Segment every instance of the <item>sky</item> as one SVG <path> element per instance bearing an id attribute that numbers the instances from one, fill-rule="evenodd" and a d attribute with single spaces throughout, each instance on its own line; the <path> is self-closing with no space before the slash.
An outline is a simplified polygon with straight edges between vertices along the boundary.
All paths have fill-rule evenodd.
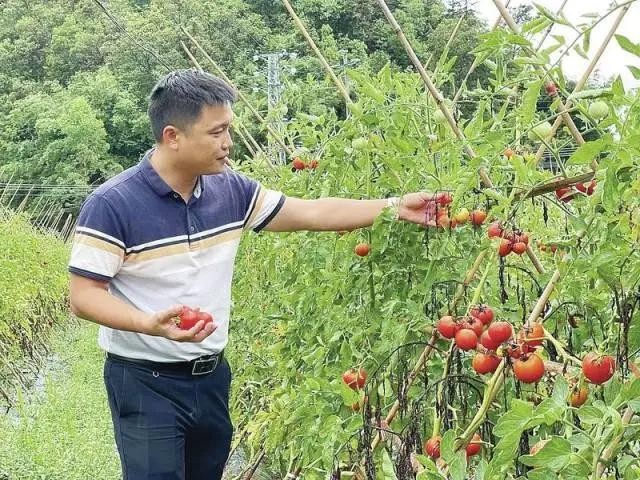
<path id="1" fill-rule="evenodd" d="M 614 37 L 596 66 L 602 76 L 607 77 L 621 75 L 626 88 L 635 87 L 640 87 L 640 80 L 636 80 L 626 66 L 630 64 L 640 68 L 640 58 L 633 55 L 621 49 Z M 583 73 L 600 46 L 619 13 L 618 9 L 596 26 L 591 35 L 590 46 L 587 61 L 574 52 L 563 59 L 562 65 L 566 76 L 573 79 L 578 79 Z M 590 23 L 594 20 L 581 16 L 587 13 L 595 13 L 601 15 L 610 10 L 609 6 L 611 2 L 607 0 L 568 0 L 563 11 L 567 19 L 574 24 L 583 23 Z M 640 1 L 634 3 L 626 14 L 617 32 L 625 36 L 636 43 L 640 43 Z M 500 15 L 493 0 L 474 0 L 476 9 L 481 16 L 485 18 L 490 27 Z M 563 35 L 569 45 L 578 34 L 574 31 L 562 25 L 554 25 L 546 44 L 550 45 L 555 42 L 551 35 Z M 563 2 L 559 0 L 535 0 L 538 4 L 542 5 L 555 13 Z M 511 0 L 509 7 L 525 4 L 533 4 L 533 0 Z M 623 2 L 618 0 L 618 5 Z M 554 61 L 558 57 L 552 57 Z"/>

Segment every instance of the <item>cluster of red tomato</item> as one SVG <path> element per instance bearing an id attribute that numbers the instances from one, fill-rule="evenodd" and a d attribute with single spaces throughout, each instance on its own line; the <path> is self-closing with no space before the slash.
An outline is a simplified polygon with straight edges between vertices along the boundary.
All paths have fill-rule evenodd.
<path id="1" fill-rule="evenodd" d="M 487 232 L 489 238 L 500 238 L 500 243 L 498 247 L 498 253 L 502 258 L 512 253 L 520 255 L 526 252 L 529 241 L 529 235 L 519 230 L 511 231 L 504 230 L 500 221 L 494 221 L 489 226 Z"/>
<path id="2" fill-rule="evenodd" d="M 449 192 L 442 192 L 437 195 L 436 201 L 428 205 L 425 215 L 425 226 L 430 227 L 436 227 L 442 229 L 452 229 L 465 224 L 470 221 L 474 227 L 478 227 L 483 224 L 487 216 L 486 212 L 477 208 L 471 212 L 466 208 L 459 209 L 455 214 L 451 215 L 448 206 L 454 199 Z"/>
<path id="3" fill-rule="evenodd" d="M 472 366 L 476 372 L 480 374 L 493 373 L 498 367 L 501 362 L 501 357 L 508 355 L 515 360 L 513 367 L 514 373 L 519 380 L 525 383 L 534 383 L 540 380 L 544 374 L 544 363 L 541 358 L 533 353 L 536 348 L 541 345 L 544 338 L 544 330 L 540 324 L 534 324 L 529 328 L 525 327 L 518 336 L 518 342 L 512 341 L 513 329 L 511 323 L 504 321 L 494 321 L 494 312 L 488 305 L 477 305 L 470 309 L 470 316 L 455 318 L 451 316 L 444 316 L 437 322 L 437 330 L 443 338 L 454 339 L 457 348 L 464 351 L 474 350 L 478 348 L 478 342 L 483 348 L 473 357 Z"/>
<path id="4" fill-rule="evenodd" d="M 576 191 L 583 193 L 585 195 L 590 196 L 594 193 L 597 183 L 595 179 L 586 184 L 581 182 L 575 184 L 575 191 L 573 187 L 569 186 L 556 189 L 555 192 L 556 197 L 563 202 L 567 203 L 573 199 L 577 195 Z"/>
<path id="5" fill-rule="evenodd" d="M 297 171 L 307 169 L 315 169 L 317 168 L 319 164 L 318 160 L 314 159 L 313 159 L 307 163 L 298 157 L 295 157 L 292 162 L 292 168 Z"/>

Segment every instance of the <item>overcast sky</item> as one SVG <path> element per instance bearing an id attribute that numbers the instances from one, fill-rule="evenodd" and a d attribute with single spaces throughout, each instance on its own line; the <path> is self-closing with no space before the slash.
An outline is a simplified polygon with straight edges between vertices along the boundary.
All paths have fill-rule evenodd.
<path id="1" fill-rule="evenodd" d="M 640 87 L 640 80 L 635 80 L 626 66 L 630 64 L 640 68 L 640 59 L 621 49 L 614 36 L 596 67 L 604 77 L 621 74 L 626 87 Z M 619 9 L 608 17 L 595 28 L 591 36 L 591 45 L 588 54 L 590 60 L 585 60 L 574 52 L 564 58 L 562 65 L 566 76 L 575 79 L 579 78 L 582 74 L 618 15 Z M 586 13 L 596 13 L 601 15 L 609 11 L 610 0 L 568 0 L 564 9 L 565 17 L 574 24 L 581 23 L 591 23 L 592 19 L 580 17 Z M 617 32 L 625 36 L 636 43 L 640 43 L 640 1 L 633 4 L 625 16 Z M 475 0 L 477 9 L 480 15 L 486 19 L 491 27 L 499 15 L 493 0 Z M 567 27 L 555 25 L 551 33 L 564 36 L 568 45 L 578 35 Z M 563 2 L 559 0 L 537 0 L 537 3 L 555 12 Z M 509 7 L 524 4 L 533 4 L 532 0 L 511 0 Z M 552 38 L 549 42 L 555 42 Z M 623 3 L 619 0 L 618 4 Z"/>

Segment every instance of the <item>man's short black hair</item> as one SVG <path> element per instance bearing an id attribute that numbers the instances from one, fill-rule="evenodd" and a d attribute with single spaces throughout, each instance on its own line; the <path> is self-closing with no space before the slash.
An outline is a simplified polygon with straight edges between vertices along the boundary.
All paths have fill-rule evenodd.
<path id="1" fill-rule="evenodd" d="M 214 106 L 234 103 L 236 99 L 236 93 L 234 89 L 221 79 L 211 74 L 194 69 L 172 71 L 157 82 L 151 93 L 148 114 L 150 119 L 152 131 L 156 141 L 161 141 L 163 129 L 168 125 L 173 125 L 182 130 L 187 130 L 196 121 L 205 105 Z"/>

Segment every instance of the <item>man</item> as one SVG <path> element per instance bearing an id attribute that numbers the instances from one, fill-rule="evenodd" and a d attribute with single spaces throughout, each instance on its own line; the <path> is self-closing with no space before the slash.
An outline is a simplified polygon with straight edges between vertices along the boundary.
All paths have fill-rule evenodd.
<path id="1" fill-rule="evenodd" d="M 399 199 L 357 200 L 330 198 L 307 200 L 287 197 L 229 169 L 228 158 L 233 144 L 230 133 L 235 92 L 216 76 L 194 70 L 174 71 L 160 80 L 151 93 L 148 114 L 157 146 L 145 154 L 140 163 L 107 181 L 87 198 L 80 213 L 69 266 L 71 310 L 78 316 L 100 324 L 99 344 L 107 353 L 104 376 L 124 480 L 220 480 L 229 453 L 232 431 L 228 408 L 231 373 L 223 352 L 227 342 L 233 265 L 241 234 L 245 231 L 338 231 L 370 226 L 384 207 L 395 206 L 398 218 L 422 225 L 427 211 L 433 214 L 436 197 L 423 193 L 409 194 Z M 189 330 L 180 329 L 175 320 L 184 305 L 212 314 L 215 322 L 199 321 Z"/>

